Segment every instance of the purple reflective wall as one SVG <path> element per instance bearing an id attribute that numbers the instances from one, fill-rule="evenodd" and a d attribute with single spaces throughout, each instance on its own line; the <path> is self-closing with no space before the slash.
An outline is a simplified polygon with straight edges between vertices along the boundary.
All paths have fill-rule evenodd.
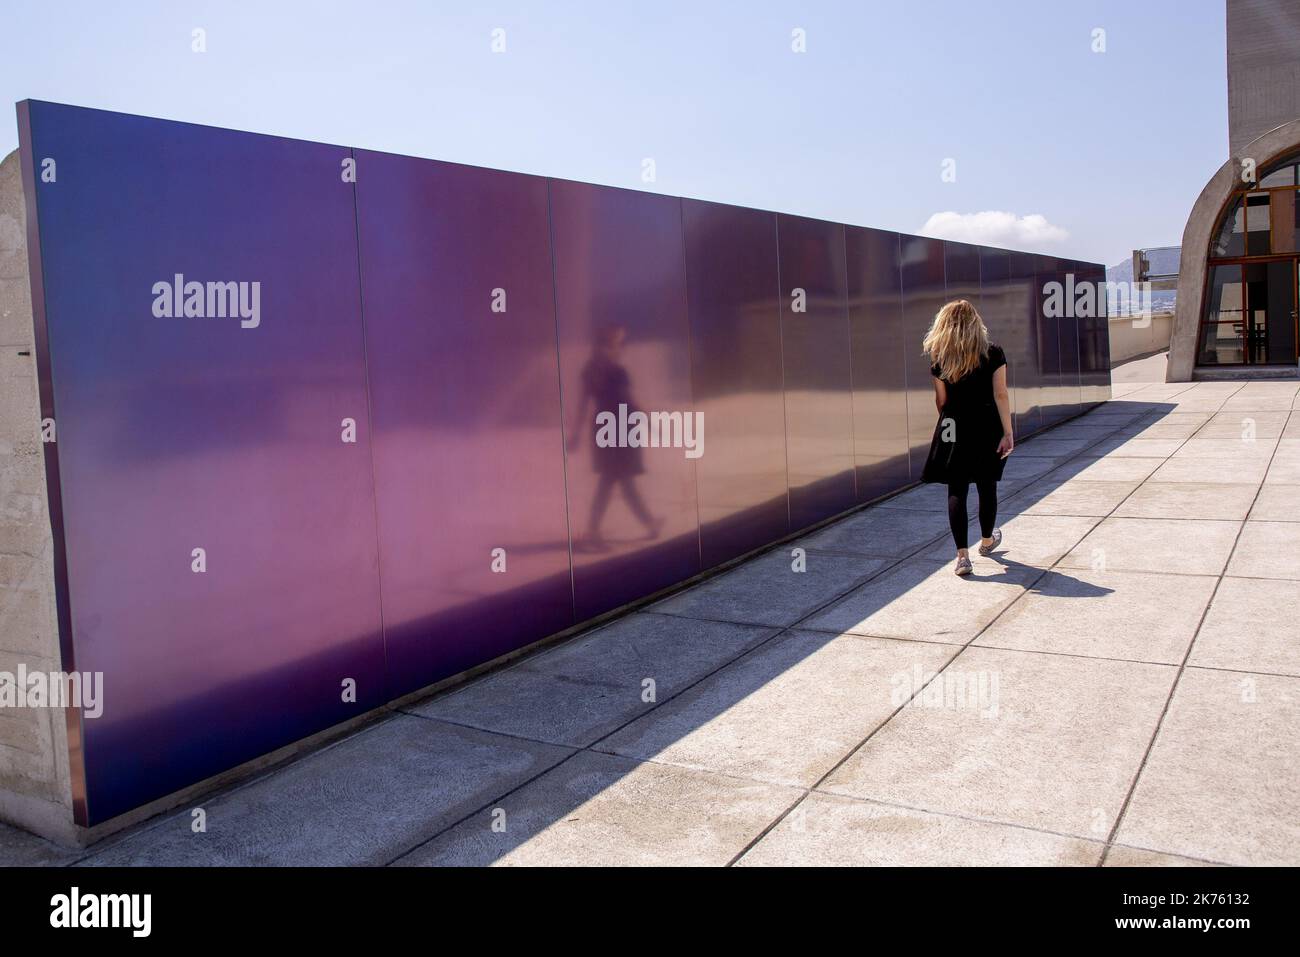
<path id="1" fill-rule="evenodd" d="M 573 624 L 546 179 L 358 150 L 357 213 L 369 378 L 384 620 L 391 698 L 545 637 Z"/>
<path id="2" fill-rule="evenodd" d="M 844 235 L 843 225 L 781 214 L 777 216 L 780 265 L 782 349 L 785 385 L 786 441 L 791 528 L 802 528 L 852 507 L 855 495 L 850 351 Z"/>
<path id="3" fill-rule="evenodd" d="M 980 247 L 978 251 L 981 283 L 980 311 L 989 329 L 991 339 L 1002 347 L 1007 359 L 1007 382 L 1014 424 L 1018 421 L 1021 398 L 1017 384 L 1019 372 L 1024 361 L 1017 328 L 1014 319 L 1014 291 L 1010 278 L 1010 253 L 1006 250 L 990 247 Z"/>
<path id="4" fill-rule="evenodd" d="M 853 398 L 854 459 L 856 468 L 856 494 L 859 502 L 871 501 L 908 483 L 909 478 L 906 382 L 904 368 L 906 346 L 903 328 L 898 234 L 869 228 L 846 226 L 846 248 Z"/>
<path id="5" fill-rule="evenodd" d="M 633 447 L 628 444 L 600 446 L 596 417 L 603 414 L 622 420 L 620 406 L 628 414 L 693 413 L 680 200 L 671 197 L 553 179 L 550 188 L 556 300 L 567 455 L 566 466 L 576 618 L 589 618 L 682 580 L 700 571 L 699 526 L 695 482 L 695 461 L 684 447 Z"/>
<path id="6" fill-rule="evenodd" d="M 339 177 L 348 149 L 32 102 L 26 151 L 56 161 L 57 182 L 32 184 L 39 223 L 44 310 L 58 446 L 61 504 L 72 659 L 64 668 L 104 673 L 104 714 L 83 721 L 84 792 L 76 796 L 84 821 L 97 822 L 374 707 L 385 697 L 353 188 Z M 156 317 L 154 284 L 173 282 L 176 273 L 194 282 L 259 282 L 258 326 L 243 329 L 240 318 Z M 343 701 L 342 680 L 356 681 L 356 703 Z M 343 442 L 344 419 L 358 423 L 356 442 Z M 203 549 L 204 571 L 194 572 L 194 549 Z"/>
<path id="7" fill-rule="evenodd" d="M 58 442 L 46 449 L 63 667 L 105 673 L 104 716 L 68 715 L 76 819 L 92 825 L 384 703 L 638 599 L 916 480 L 936 415 L 921 337 L 948 297 L 976 300 L 1011 362 L 1017 422 L 1022 434 L 1109 394 L 1105 322 L 1045 322 L 1038 280 L 1069 270 L 1104 278 L 1100 267 L 729 206 L 29 101 L 19 106 L 42 413 L 57 418 Z M 155 315 L 156 290 L 178 275 L 202 283 L 249 283 L 258 283 L 258 318 Z M 669 441 L 637 447 L 635 413 L 659 417 Z M 37 180 L 44 158 L 57 161 L 56 183 Z M 191 311 L 211 311 L 206 285 Z"/>
<path id="8" fill-rule="evenodd" d="M 1039 301 L 1036 272 L 1037 257 L 1029 253 L 1011 252 L 1009 259 L 1009 275 L 1008 286 L 1010 295 L 1009 314 L 1011 333 L 1009 341 L 1014 352 L 1018 386 L 1016 421 L 1018 434 L 1027 436 L 1043 428 L 1044 380 L 1040 342 Z"/>
<path id="9" fill-rule="evenodd" d="M 778 303 L 776 217 L 773 213 L 685 199 L 682 204 L 691 353 L 691 377 L 694 402 L 706 422 L 706 453 L 696 460 L 702 566 L 711 567 L 784 536 L 790 528 L 786 474 L 786 437 L 780 307 Z"/>
<path id="10" fill-rule="evenodd" d="M 946 303 L 944 248 L 943 240 L 904 235 L 901 240 L 901 267 L 903 314 L 904 366 L 906 377 L 909 435 L 910 477 L 918 482 L 929 449 L 937 416 L 929 361 L 922 352 L 921 343 L 937 311 Z"/>

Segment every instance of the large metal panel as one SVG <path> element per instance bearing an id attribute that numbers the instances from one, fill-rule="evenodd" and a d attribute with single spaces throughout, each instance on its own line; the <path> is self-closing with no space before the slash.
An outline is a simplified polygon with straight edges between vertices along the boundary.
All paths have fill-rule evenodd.
<path id="1" fill-rule="evenodd" d="M 1036 255 L 1013 251 L 1010 255 L 1008 289 L 1010 301 L 1008 314 L 1009 330 L 1008 340 L 1013 350 L 1013 362 L 1017 376 L 1016 433 L 1017 437 L 1028 437 L 1043 427 L 1043 382 L 1038 314 L 1039 305 L 1036 281 Z"/>
<path id="2" fill-rule="evenodd" d="M 980 310 L 988 328 L 991 339 L 1002 348 L 1007 359 L 1007 380 L 1010 403 L 1014 423 L 1018 410 L 1017 371 L 1023 360 L 1021 345 L 1017 340 L 1017 332 L 1014 319 L 1015 297 L 1010 278 L 1010 254 L 1008 250 L 992 247 L 979 247 L 981 285 Z"/>
<path id="3" fill-rule="evenodd" d="M 901 260 L 903 315 L 903 335 L 906 378 L 909 436 L 910 476 L 913 481 L 919 480 L 938 417 L 934 402 L 934 389 L 928 360 L 922 351 L 922 341 L 936 314 L 946 301 L 943 240 L 903 235 L 901 239 Z"/>
<path id="4" fill-rule="evenodd" d="M 1105 401 L 1110 395 L 1109 353 L 1108 348 L 1108 323 L 1106 317 L 1106 296 L 1104 267 L 1084 262 L 1082 266 L 1085 279 L 1092 289 L 1094 311 L 1092 315 L 1081 321 L 1080 343 L 1082 392 L 1081 400 L 1087 404 Z"/>
<path id="5" fill-rule="evenodd" d="M 1093 275 L 1098 287 L 1098 321 L 1096 330 L 1097 378 L 1097 401 L 1105 401 L 1110 399 L 1112 394 L 1111 359 L 1109 340 L 1109 319 L 1108 314 L 1109 302 L 1106 286 L 1106 273 L 1104 265 L 1095 264 Z"/>
<path id="6" fill-rule="evenodd" d="M 1064 313 L 1060 321 L 1060 361 L 1062 376 L 1062 394 L 1061 403 L 1064 415 L 1071 416 L 1078 414 L 1081 397 L 1080 353 L 1080 339 L 1082 324 L 1079 314 L 1081 304 L 1079 296 L 1084 279 L 1079 261 L 1060 260 L 1062 280 Z"/>
<path id="7" fill-rule="evenodd" d="M 42 386 L 57 415 L 56 534 L 67 546 L 59 599 L 70 613 L 63 668 L 103 673 L 103 714 L 81 720 L 82 752 L 72 754 L 77 821 L 91 825 L 372 708 L 385 699 L 353 188 L 340 177 L 348 149 L 42 103 L 20 107 L 26 158 L 56 163 L 56 181 L 27 183 L 38 207 L 40 267 L 32 281 L 43 285 Z M 356 442 L 345 441 L 346 419 L 356 422 Z M 180 316 L 173 296 L 173 284 L 181 283 Z M 346 700 L 347 681 L 355 682 L 356 701 Z"/>
<path id="8" fill-rule="evenodd" d="M 979 247 L 957 241 L 944 241 L 946 301 L 965 299 L 981 309 L 980 264 Z"/>
<path id="9" fill-rule="evenodd" d="M 904 367 L 906 345 L 903 333 L 899 238 L 898 233 L 853 226 L 846 227 L 846 243 L 853 399 L 854 457 L 856 469 L 856 493 L 858 501 L 865 502 L 896 490 L 909 483 L 906 385 Z"/>
<path id="10" fill-rule="evenodd" d="M 576 617 L 581 621 L 692 576 L 701 568 L 693 452 L 683 447 L 634 447 L 633 413 L 679 415 L 685 423 L 693 413 L 680 200 L 671 197 L 552 179 L 550 189 L 562 390 L 567 441 L 567 487 L 572 540 Z M 614 445 L 598 445 L 602 414 L 621 422 Z"/>
<path id="11" fill-rule="evenodd" d="M 702 563 L 706 569 L 784 536 L 789 529 L 785 444 L 785 402 L 783 389 L 776 225 L 775 213 L 691 200 L 682 200 L 693 399 L 706 424 L 707 453 L 696 460 Z"/>
<path id="12" fill-rule="evenodd" d="M 844 226 L 802 217 L 778 215 L 781 298 L 782 345 L 785 386 L 787 462 L 791 528 L 800 529 L 851 507 L 855 502 L 852 405 Z"/>
<path id="13" fill-rule="evenodd" d="M 358 229 L 373 426 L 374 462 L 390 698 L 410 691 L 562 630 L 573 621 L 546 179 L 372 152 L 357 152 Z"/>
<path id="14" fill-rule="evenodd" d="M 1036 259 L 1035 271 L 1037 318 L 1039 333 L 1039 348 L 1043 382 L 1042 426 L 1046 427 L 1058 423 L 1065 415 L 1060 341 L 1061 337 L 1061 322 L 1059 316 L 1049 315 L 1052 311 L 1048 301 L 1053 285 L 1063 282 L 1063 274 L 1056 258 L 1040 254 Z"/>

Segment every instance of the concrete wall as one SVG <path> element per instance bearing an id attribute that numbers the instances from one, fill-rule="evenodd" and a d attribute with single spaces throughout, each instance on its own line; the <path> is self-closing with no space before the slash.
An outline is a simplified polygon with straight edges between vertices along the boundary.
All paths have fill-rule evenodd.
<path id="1" fill-rule="evenodd" d="M 1273 129 L 1251 141 L 1222 165 L 1207 183 L 1192 208 L 1182 237 L 1174 326 L 1167 372 L 1167 381 L 1191 381 L 1195 364 L 1197 337 L 1205 287 L 1209 245 L 1227 202 L 1240 183 L 1241 164 L 1245 158 L 1254 158 L 1261 168 L 1300 147 L 1300 118 Z"/>
<path id="2" fill-rule="evenodd" d="M 1155 314 L 1146 322 L 1124 317 L 1116 317 L 1109 320 L 1110 359 L 1112 368 L 1117 364 L 1165 350 L 1169 347 L 1173 325 L 1173 313 Z"/>
<path id="3" fill-rule="evenodd" d="M 1300 3 L 1295 0 L 1229 0 L 1227 7 L 1227 54 L 1230 148 L 1231 155 L 1239 156 L 1250 142 L 1271 129 L 1300 117 Z"/>
<path id="4" fill-rule="evenodd" d="M 26 242 L 26 219 L 18 152 L 0 161 L 0 673 L 14 674 L 22 663 L 29 672 L 62 670 L 55 604 L 51 531 L 40 432 L 40 418 Z M 0 708 L 0 818 L 62 841 L 73 839 L 65 717 L 64 708 Z"/>

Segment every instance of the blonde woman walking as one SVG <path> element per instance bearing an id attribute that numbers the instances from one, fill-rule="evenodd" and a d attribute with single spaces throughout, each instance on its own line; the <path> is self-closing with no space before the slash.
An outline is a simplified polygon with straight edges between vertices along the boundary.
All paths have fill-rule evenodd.
<path id="1" fill-rule="evenodd" d="M 967 497 L 971 483 L 976 485 L 979 502 L 978 516 L 981 530 L 980 555 L 990 555 L 1002 542 L 1002 531 L 995 527 L 997 508 L 997 482 L 1001 479 L 1006 457 L 1015 449 L 1007 384 L 1007 368 L 1004 350 L 989 341 L 987 328 L 974 306 L 964 299 L 947 303 L 937 314 L 922 346 L 930 361 L 939 418 L 921 480 L 948 485 L 948 516 L 957 554 L 955 573 L 964 577 L 973 571 L 969 555 Z"/>

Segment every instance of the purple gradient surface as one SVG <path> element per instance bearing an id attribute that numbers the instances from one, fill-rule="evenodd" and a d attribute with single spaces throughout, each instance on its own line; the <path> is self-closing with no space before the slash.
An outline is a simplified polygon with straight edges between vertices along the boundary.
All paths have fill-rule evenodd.
<path id="1" fill-rule="evenodd" d="M 1043 428 L 1044 382 L 1040 346 L 1040 324 L 1038 318 L 1039 305 L 1036 284 L 1036 255 L 1013 251 L 1010 255 L 1010 275 L 1009 282 L 1012 304 L 1010 315 L 1013 330 L 1009 340 L 1015 350 L 1018 390 L 1016 422 L 1018 435 L 1027 436 Z"/>
<path id="2" fill-rule="evenodd" d="M 693 413 L 680 200 L 675 198 L 553 179 L 551 183 L 551 215 L 566 443 L 566 468 L 576 616 L 582 621 L 694 575 L 701 569 L 694 461 L 683 448 L 598 447 L 596 417 L 603 412 L 618 416 L 618 406 L 645 413 Z"/>
<path id="3" fill-rule="evenodd" d="M 36 185 L 48 343 L 57 425 L 74 661 L 65 668 L 104 673 L 104 714 L 83 720 L 87 821 L 97 822 L 367 710 L 385 701 L 353 191 L 339 176 L 344 149 L 35 102 L 31 107 L 31 154 L 57 160 L 57 182 Z M 260 282 L 260 325 L 243 329 L 238 318 L 154 317 L 152 287 L 179 273 L 197 281 Z M 355 444 L 342 442 L 342 422 L 351 417 L 361 426 Z M 206 550 L 206 572 L 190 570 L 195 548 Z M 343 701 L 343 680 L 356 682 L 356 703 Z"/>
<path id="4" fill-rule="evenodd" d="M 854 446 L 857 501 L 867 502 L 908 484 L 908 441 L 906 387 L 904 371 L 905 342 L 903 331 L 898 234 L 869 228 L 846 226 L 847 289 L 851 344 Z"/>
<path id="5" fill-rule="evenodd" d="M 946 302 L 943 240 L 903 235 L 901 239 L 901 263 L 906 379 L 909 435 L 910 478 L 919 481 L 938 417 L 934 402 L 934 392 L 929 361 L 922 352 L 921 343 L 937 312 Z"/>
<path id="6" fill-rule="evenodd" d="M 710 203 L 30 101 L 18 105 L 42 415 L 57 417 L 58 444 L 45 448 L 63 668 L 104 672 L 104 716 L 67 715 L 74 812 L 81 825 L 100 822 L 363 713 L 399 696 L 657 592 L 918 477 L 936 418 L 922 336 L 947 298 L 975 298 L 1011 359 L 1020 431 L 1109 396 L 1106 321 L 1080 322 L 1068 345 L 1042 316 L 1039 278 L 1072 269 L 1104 278 L 1103 267 L 953 244 L 935 240 Z M 238 317 L 154 316 L 155 286 L 180 274 L 191 281 L 260 283 L 259 324 L 246 329 Z M 628 411 L 703 416 L 702 457 L 677 447 L 598 446 L 596 414 Z M 37 181 L 42 159 L 57 159 L 57 183 Z M 808 312 L 789 311 L 794 287 L 806 291 Z M 206 550 L 206 571 L 191 571 L 192 549 Z M 1073 392 L 1059 381 L 1063 353 Z"/>
<path id="7" fill-rule="evenodd" d="M 780 265 L 782 346 L 785 386 L 787 467 L 791 528 L 801 528 L 850 508 L 855 500 L 850 336 L 848 322 L 844 227 L 839 224 L 781 214 L 777 216 Z"/>
<path id="8" fill-rule="evenodd" d="M 1018 433 L 1017 414 L 1023 399 L 1017 387 L 1018 373 L 1024 361 L 1014 320 L 1014 291 L 1010 281 L 1010 254 L 1006 250 L 990 247 L 978 247 L 981 287 L 980 310 L 988 328 L 991 339 L 1002 347 L 1007 359 L 1007 381 L 1014 427 Z"/>
<path id="9" fill-rule="evenodd" d="M 573 625 L 546 179 L 371 152 L 358 151 L 358 222 L 374 437 L 373 446 L 390 697 L 401 695 Z"/>
<path id="10" fill-rule="evenodd" d="M 1036 257 L 1035 272 L 1037 319 L 1039 326 L 1040 362 L 1044 386 L 1042 413 L 1042 425 L 1046 427 L 1055 424 L 1065 417 L 1065 393 L 1061 362 L 1060 333 L 1060 319 L 1048 315 L 1047 300 L 1051 283 L 1060 283 L 1063 279 L 1063 271 L 1057 260 L 1050 256 L 1040 255 Z"/>
<path id="11" fill-rule="evenodd" d="M 786 473 L 786 439 L 775 213 L 692 200 L 682 200 L 693 397 L 706 422 L 707 453 L 696 460 L 702 564 L 708 568 L 783 537 L 790 530 Z"/>

